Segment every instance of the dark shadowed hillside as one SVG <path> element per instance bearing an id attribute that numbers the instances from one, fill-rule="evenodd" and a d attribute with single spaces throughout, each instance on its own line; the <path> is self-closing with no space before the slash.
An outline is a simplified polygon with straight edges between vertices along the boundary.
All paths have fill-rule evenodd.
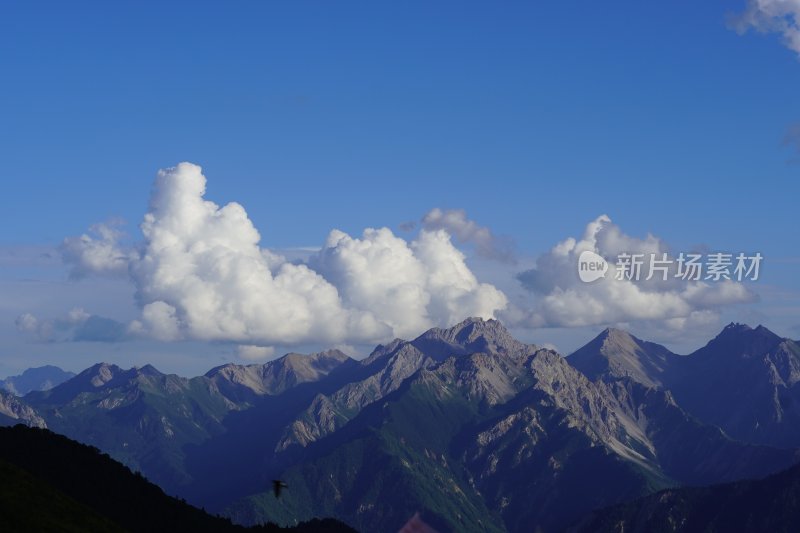
<path id="1" fill-rule="evenodd" d="M 795 532 L 800 530 L 800 466 L 796 466 L 760 480 L 738 482 L 701 488 L 688 488 L 667 490 L 624 504 L 599 511 L 569 530 L 574 533 L 663 533 L 674 532 L 691 533 L 695 532 L 718 533 L 745 531 L 752 533 L 763 533 Z"/>
<path id="2" fill-rule="evenodd" d="M 162 490 L 94 448 L 80 444 L 46 430 L 17 426 L 0 429 L 0 512 L 3 531 L 182 531 L 205 532 L 247 531 L 352 532 L 351 528 L 333 520 L 315 520 L 284 530 L 274 525 L 261 526 L 248 529 L 231 524 L 228 519 L 212 516 L 177 499 L 165 495 Z"/>

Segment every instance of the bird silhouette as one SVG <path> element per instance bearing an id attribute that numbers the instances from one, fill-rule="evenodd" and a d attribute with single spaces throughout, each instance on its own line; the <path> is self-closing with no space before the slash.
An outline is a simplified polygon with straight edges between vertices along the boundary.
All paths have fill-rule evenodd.
<path id="1" fill-rule="evenodd" d="M 288 488 L 288 485 L 282 481 L 277 479 L 273 480 L 272 479 L 273 487 L 273 491 L 276 498 L 279 498 L 281 494 L 282 489 L 287 488 Z"/>

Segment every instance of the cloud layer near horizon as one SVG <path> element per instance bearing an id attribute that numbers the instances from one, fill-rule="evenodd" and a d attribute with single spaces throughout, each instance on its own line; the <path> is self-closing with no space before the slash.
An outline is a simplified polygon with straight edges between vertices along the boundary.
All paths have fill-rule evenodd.
<path id="1" fill-rule="evenodd" d="M 30 313 L 25 313 L 17 317 L 15 324 L 17 330 L 31 335 L 42 342 L 112 342 L 123 340 L 127 334 L 125 325 L 112 319 L 91 314 L 79 307 L 74 307 L 65 316 L 54 319 L 40 319 Z"/>
<path id="2" fill-rule="evenodd" d="M 142 316 L 130 325 L 130 333 L 165 340 L 188 339 L 230 341 L 250 346 L 287 345 L 306 343 L 363 343 L 415 335 L 429 327 L 457 322 L 467 316 L 492 317 L 507 304 L 506 296 L 492 285 L 479 283 L 466 264 L 464 255 L 452 245 L 449 233 L 441 229 L 423 229 L 412 243 L 395 236 L 388 228 L 368 229 L 358 238 L 333 229 L 321 250 L 305 264 L 293 263 L 260 246 L 261 237 L 241 204 L 230 203 L 221 207 L 205 198 L 206 179 L 198 165 L 183 163 L 158 173 L 148 211 L 141 225 L 144 241 L 134 250 L 121 249 L 114 234 L 104 226 L 95 227 L 95 234 L 66 239 L 62 250 L 75 275 L 128 273 L 135 285 Z M 248 355 L 269 354 L 269 350 L 248 349 Z"/>

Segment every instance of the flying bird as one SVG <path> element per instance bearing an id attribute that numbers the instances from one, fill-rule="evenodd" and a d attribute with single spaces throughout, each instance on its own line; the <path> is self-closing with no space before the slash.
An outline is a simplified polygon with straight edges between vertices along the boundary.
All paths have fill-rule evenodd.
<path id="1" fill-rule="evenodd" d="M 279 498 L 281 494 L 282 489 L 287 488 L 288 488 L 288 485 L 282 481 L 277 479 L 276 479 L 272 481 L 273 485 L 273 491 L 276 498 Z"/>

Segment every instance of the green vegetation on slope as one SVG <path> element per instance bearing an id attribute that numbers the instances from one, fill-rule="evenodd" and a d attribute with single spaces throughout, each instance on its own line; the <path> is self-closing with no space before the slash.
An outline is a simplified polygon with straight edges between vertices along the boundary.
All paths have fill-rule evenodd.
<path id="1" fill-rule="evenodd" d="M 333 435 L 309 446 L 307 453 L 313 458 L 289 469 L 282 476 L 290 486 L 279 502 L 264 493 L 254 495 L 228 508 L 228 514 L 238 522 L 253 523 L 267 516 L 281 524 L 291 524 L 295 520 L 318 515 L 335 515 L 363 531 L 395 531 L 419 510 L 426 521 L 441 531 L 480 532 L 505 531 L 500 517 L 488 509 L 468 480 L 468 475 L 457 458 L 450 455 L 449 446 L 464 424 L 480 415 L 479 401 L 470 401 L 432 373 L 423 372 L 389 396 L 367 407 L 349 424 Z"/>

